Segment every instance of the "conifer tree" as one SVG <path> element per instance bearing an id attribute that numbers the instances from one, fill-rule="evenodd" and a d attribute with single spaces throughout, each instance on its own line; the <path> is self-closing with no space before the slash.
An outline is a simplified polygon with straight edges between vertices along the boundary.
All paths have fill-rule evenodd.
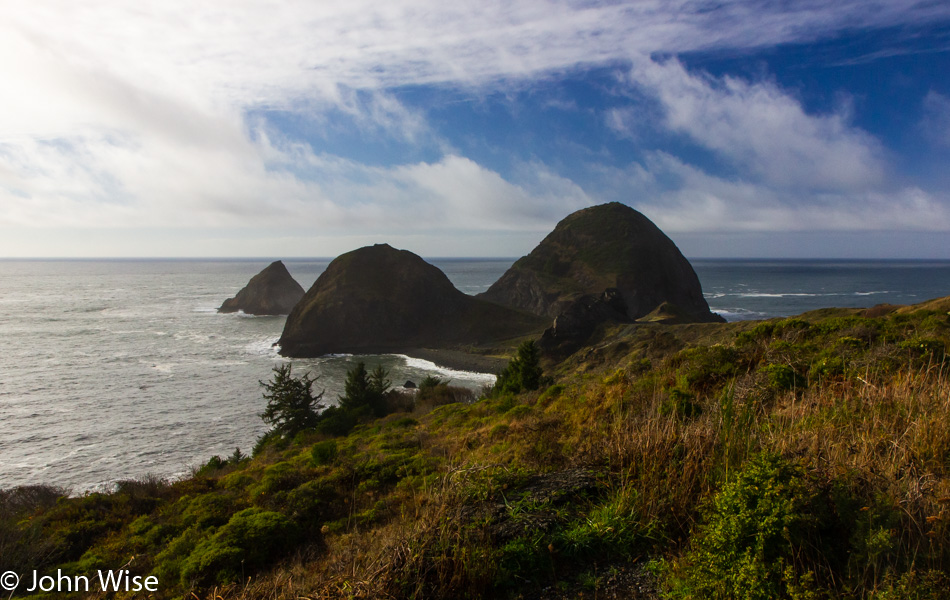
<path id="1" fill-rule="evenodd" d="M 519 346 L 517 354 L 502 371 L 498 374 L 494 389 L 496 393 L 519 393 L 523 391 L 537 390 L 540 386 L 543 373 L 540 363 L 540 352 L 534 340 L 527 340 Z"/>
<path id="2" fill-rule="evenodd" d="M 352 369 L 348 371 L 344 387 L 344 395 L 340 397 L 340 408 L 359 416 L 365 415 L 379 417 L 385 415 L 385 396 L 391 387 L 391 382 L 388 378 L 388 372 L 379 364 L 371 373 L 367 372 L 365 363 L 361 361 Z"/>
<path id="3" fill-rule="evenodd" d="M 264 389 L 263 396 L 268 402 L 266 408 L 260 415 L 263 420 L 272 426 L 274 433 L 288 439 L 302 431 L 313 428 L 319 419 L 318 409 L 322 408 L 319 402 L 324 392 L 314 395 L 312 389 L 315 379 L 308 374 L 298 377 L 292 376 L 292 366 L 288 363 L 273 368 L 274 374 L 269 382 L 259 382 Z"/>

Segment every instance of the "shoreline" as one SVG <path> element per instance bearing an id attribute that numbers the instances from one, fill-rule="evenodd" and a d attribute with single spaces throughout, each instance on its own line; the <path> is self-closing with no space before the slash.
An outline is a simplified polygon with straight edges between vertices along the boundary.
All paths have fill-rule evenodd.
<path id="1" fill-rule="evenodd" d="M 415 358 L 430 361 L 439 366 L 455 370 L 495 375 L 508 364 L 508 359 L 465 352 L 460 350 L 416 348 L 407 350 L 399 353 Z"/>

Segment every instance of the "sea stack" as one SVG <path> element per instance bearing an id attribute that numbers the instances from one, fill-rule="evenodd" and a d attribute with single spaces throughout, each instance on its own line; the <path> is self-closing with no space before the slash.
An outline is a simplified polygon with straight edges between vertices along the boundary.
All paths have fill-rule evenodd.
<path id="1" fill-rule="evenodd" d="M 285 315 L 290 313 L 293 308 L 304 295 L 304 289 L 292 277 L 281 261 L 275 261 L 252 278 L 245 287 L 240 290 L 236 296 L 225 301 L 217 311 L 223 313 L 231 313 L 241 311 L 247 314 L 256 315 Z"/>
<path id="2" fill-rule="evenodd" d="M 406 352 L 419 348 L 442 349 L 488 344 L 543 330 L 546 321 L 528 313 L 477 299 L 456 289 L 442 271 L 411 252 L 393 248 L 385 243 L 348 252 L 334 259 L 289 315 L 279 342 L 282 354 L 295 357 L 310 357 L 333 353 L 365 353 Z"/>
<path id="3" fill-rule="evenodd" d="M 614 202 L 577 211 L 563 219 L 547 237 L 528 255 L 520 259 L 480 297 L 487 300 L 552 318 L 557 317 L 585 295 L 600 295 L 612 288 L 618 290 L 626 309 L 626 317 L 633 320 L 646 316 L 665 303 L 667 309 L 674 307 L 680 322 L 724 322 L 721 317 L 711 312 L 703 296 L 699 280 L 691 265 L 671 240 L 645 216 L 624 204 Z"/>

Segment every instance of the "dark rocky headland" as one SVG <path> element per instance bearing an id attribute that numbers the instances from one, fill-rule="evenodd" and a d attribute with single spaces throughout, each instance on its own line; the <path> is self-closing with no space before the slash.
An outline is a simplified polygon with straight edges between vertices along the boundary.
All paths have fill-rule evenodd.
<path id="1" fill-rule="evenodd" d="M 541 331 L 548 319 L 472 297 L 456 289 L 442 271 L 409 251 L 396 249 L 386 244 L 378 244 L 341 255 L 331 263 L 289 315 L 279 342 L 283 355 L 296 357 L 317 356 L 330 353 L 404 352 L 417 348 L 458 348 L 487 345 Z"/>
<path id="2" fill-rule="evenodd" d="M 585 295 L 601 295 L 610 288 L 618 290 L 628 318 L 634 320 L 646 316 L 664 303 L 675 306 L 680 316 L 679 322 L 725 322 L 720 316 L 711 312 L 703 296 L 700 283 L 692 267 L 673 242 L 645 216 L 626 205 L 614 202 L 580 210 L 564 218 L 532 252 L 518 260 L 501 278 L 479 297 L 491 301 L 552 318 L 556 317 Z"/>
<path id="3" fill-rule="evenodd" d="M 279 343 L 286 356 L 315 356 L 331 353 L 401 352 L 435 359 L 438 363 L 467 369 L 499 364 L 497 360 L 459 361 L 459 356 L 483 356 L 510 345 L 520 337 L 539 334 L 548 327 L 541 341 L 543 350 L 562 356 L 586 344 L 604 324 L 633 322 L 639 319 L 665 323 L 724 322 L 709 310 L 694 270 L 672 241 L 642 214 L 624 205 L 613 203 L 588 208 L 569 215 L 528 255 L 518 260 L 486 293 L 474 298 L 458 291 L 441 271 L 410 252 L 397 250 L 385 244 L 359 249 L 336 258 L 290 314 Z"/>

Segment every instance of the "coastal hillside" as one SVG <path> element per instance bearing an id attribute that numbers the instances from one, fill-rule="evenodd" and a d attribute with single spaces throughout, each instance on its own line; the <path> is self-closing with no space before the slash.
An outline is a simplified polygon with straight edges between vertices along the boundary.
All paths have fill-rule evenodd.
<path id="1" fill-rule="evenodd" d="M 296 357 L 340 353 L 406 352 L 416 348 L 451 348 L 490 345 L 538 331 L 547 324 L 547 320 L 527 313 L 474 298 L 458 291 L 440 270 L 409 251 L 395 249 L 386 244 L 378 244 L 344 254 L 333 260 L 290 314 L 279 342 L 282 354 Z"/>
<path id="2" fill-rule="evenodd" d="M 564 218 L 532 252 L 518 260 L 481 298 L 553 318 L 559 315 L 574 301 L 585 295 L 599 295 L 609 288 L 619 289 L 629 319 L 637 319 L 647 315 L 665 303 L 681 315 L 681 320 L 699 322 L 721 322 L 722 318 L 710 312 L 697 277 L 690 264 L 671 240 L 645 216 L 624 204 L 615 202 L 580 210 Z"/>
<path id="3" fill-rule="evenodd" d="M 60 490 L 36 486 L 0 493 L 0 571 L 82 574 L 125 565 L 132 575 L 158 578 L 157 598 L 516 598 L 945 599 L 950 583 L 950 383 L 948 298 L 912 307 L 821 310 L 786 319 L 722 324 L 620 324 L 561 363 L 540 363 L 526 342 L 506 370 L 504 387 L 463 402 L 444 381 L 427 381 L 412 402 L 389 402 L 382 418 L 366 413 L 344 434 L 320 425 L 260 441 L 253 456 L 216 457 L 182 481 L 122 481 L 113 493 L 59 499 Z M 305 381 L 282 369 L 264 391 L 309 389 Z M 532 371 L 531 385 L 509 387 L 516 374 Z M 384 375 L 369 380 L 384 389 Z"/>

